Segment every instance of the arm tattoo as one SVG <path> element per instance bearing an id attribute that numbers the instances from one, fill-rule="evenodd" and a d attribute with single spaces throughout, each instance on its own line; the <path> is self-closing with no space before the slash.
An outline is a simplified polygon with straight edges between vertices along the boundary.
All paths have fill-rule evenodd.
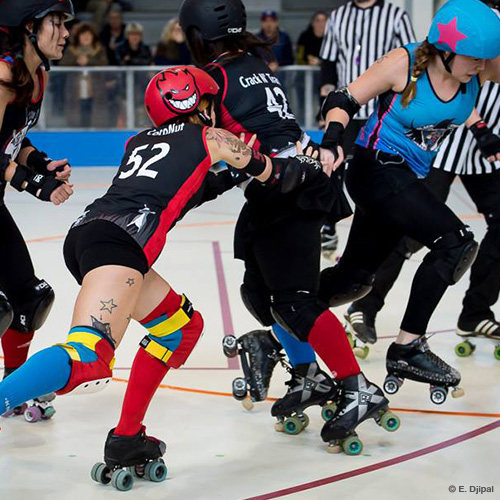
<path id="1" fill-rule="evenodd" d="M 135 283 L 135 279 L 131 278 L 128 278 L 127 282 L 126 280 L 126 284 L 130 287 L 132 287 Z"/>
<path id="2" fill-rule="evenodd" d="M 242 157 L 247 157 L 251 156 L 252 152 L 251 148 L 232 134 L 230 132 L 220 129 L 209 128 L 207 131 L 207 139 L 212 140 L 216 142 L 219 148 L 228 148 L 233 155 L 234 153 L 236 161 L 240 161 Z"/>
<path id="3" fill-rule="evenodd" d="M 110 300 L 106 301 L 100 301 L 102 307 L 101 307 L 100 311 L 105 311 L 110 313 L 111 315 L 113 310 L 113 309 L 118 307 L 114 302 L 112 298 Z"/>
<path id="4" fill-rule="evenodd" d="M 382 63 L 387 57 L 388 59 L 388 55 L 383 55 L 383 56 L 379 58 L 376 62 L 378 64 Z"/>
<path id="5" fill-rule="evenodd" d="M 104 323 L 100 321 L 96 318 L 92 316 L 91 315 L 92 328 L 107 335 L 111 337 L 111 328 L 110 323 Z"/>

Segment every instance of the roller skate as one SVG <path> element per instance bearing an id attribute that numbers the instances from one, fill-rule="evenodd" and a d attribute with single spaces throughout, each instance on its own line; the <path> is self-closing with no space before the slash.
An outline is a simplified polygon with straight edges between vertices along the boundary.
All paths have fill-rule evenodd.
<path id="1" fill-rule="evenodd" d="M 452 397 L 456 398 L 464 395 L 464 390 L 458 387 L 461 379 L 460 373 L 431 351 L 425 335 L 407 345 L 392 343 L 387 352 L 386 365 L 388 374 L 384 383 L 384 391 L 389 394 L 395 394 L 406 379 L 430 384 L 430 399 L 435 404 L 442 404 L 446 400 L 449 388 L 453 386 Z"/>
<path id="2" fill-rule="evenodd" d="M 473 338 L 486 338 L 498 341 L 500 340 L 500 323 L 493 319 L 485 319 L 474 325 L 464 325 L 459 321 L 457 328 L 457 335 L 466 339 L 455 346 L 455 353 L 460 357 L 469 357 L 475 350 L 477 346 L 468 339 Z M 500 343 L 497 343 L 494 349 L 494 357 L 498 360 L 500 360 Z"/>
<path id="3" fill-rule="evenodd" d="M 163 482 L 167 476 L 167 468 L 162 458 L 166 450 L 166 444 L 162 441 L 146 435 L 146 428 L 143 426 L 140 432 L 133 436 L 123 436 L 113 435 L 114 429 L 109 431 L 104 450 L 104 463 L 100 462 L 95 464 L 91 471 L 91 478 L 95 481 L 105 485 L 110 484 L 119 491 L 127 491 L 133 488 L 134 476 L 153 482 Z"/>
<path id="4" fill-rule="evenodd" d="M 289 387 L 285 396 L 274 403 L 271 410 L 271 416 L 278 418 L 275 427 L 276 431 L 292 435 L 296 435 L 303 431 L 309 424 L 309 417 L 303 412 L 307 408 L 314 405 L 322 406 L 322 416 L 325 421 L 332 419 L 336 409 L 335 400 L 337 392 L 336 384 L 328 374 L 319 369 L 317 362 L 301 364 L 289 369 L 292 378 L 286 383 Z"/>
<path id="5" fill-rule="evenodd" d="M 42 420 L 48 420 L 52 418 L 56 412 L 55 408 L 53 407 L 52 402 L 56 397 L 54 393 L 47 395 L 38 397 L 23 404 L 3 414 L 2 417 L 7 418 L 14 416 L 24 416 L 24 419 L 29 423 L 35 423 Z"/>
<path id="6" fill-rule="evenodd" d="M 322 254 L 325 259 L 335 262 L 336 260 L 336 252 L 338 247 L 339 239 L 334 226 L 332 227 L 328 226 L 324 226 L 321 233 L 321 244 Z"/>
<path id="7" fill-rule="evenodd" d="M 326 422 L 321 432 L 322 440 L 328 443 L 328 453 L 335 453 L 343 452 L 349 455 L 359 455 L 363 449 L 363 444 L 356 432 L 356 428 L 364 421 L 370 418 L 374 419 L 376 423 L 389 432 L 394 432 L 400 428 L 400 418 L 390 411 L 388 406 L 389 402 L 380 388 L 366 379 L 364 375 L 360 373 L 346 378 L 338 382 L 339 392 L 337 403 L 337 410 L 331 420 Z"/>
<path id="8" fill-rule="evenodd" d="M 346 321 L 345 327 L 352 350 L 353 349 L 355 356 L 361 359 L 366 359 L 369 353 L 370 349 L 368 344 L 375 344 L 377 337 L 375 326 L 375 318 L 361 311 L 357 310 L 351 305 L 344 317 Z"/>
<path id="9" fill-rule="evenodd" d="M 232 358 L 239 354 L 244 375 L 233 380 L 232 392 L 235 399 L 242 402 L 245 409 L 251 410 L 255 402 L 264 401 L 267 396 L 272 373 L 279 360 L 284 361 L 284 355 L 279 352 L 281 347 L 268 330 L 257 330 L 248 333 L 237 339 L 234 335 L 226 336 L 223 340 L 223 349 L 225 356 Z"/>

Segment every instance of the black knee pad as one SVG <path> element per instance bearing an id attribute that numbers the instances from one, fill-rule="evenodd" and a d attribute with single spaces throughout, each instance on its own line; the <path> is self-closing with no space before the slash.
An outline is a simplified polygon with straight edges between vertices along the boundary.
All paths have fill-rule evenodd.
<path id="1" fill-rule="evenodd" d="M 252 290 L 244 284 L 240 288 L 241 297 L 244 304 L 247 309 L 262 326 L 268 327 L 274 324 L 275 322 L 271 313 L 270 308 L 271 305 L 270 298 L 264 297 L 261 293 Z"/>
<path id="2" fill-rule="evenodd" d="M 474 235 L 467 226 L 463 226 L 461 229 L 444 235 L 434 242 L 429 253 L 424 257 L 424 262 L 432 264 L 438 274 L 447 284 L 452 285 L 458 282 L 472 265 L 478 253 L 478 244 L 474 239 Z"/>
<path id="3" fill-rule="evenodd" d="M 369 293 L 372 289 L 375 278 L 375 275 L 363 270 L 358 270 L 350 272 L 337 265 L 323 270 L 320 275 L 320 285 L 318 295 L 319 299 L 331 307 L 335 307 L 350 303 L 360 299 Z"/>
<path id="4" fill-rule="evenodd" d="M 2 336 L 12 323 L 14 316 L 13 310 L 11 305 L 4 294 L 0 291 L 0 337 Z"/>
<path id="5" fill-rule="evenodd" d="M 326 310 L 328 306 L 318 300 L 316 295 L 310 292 L 304 291 L 299 291 L 295 292 L 280 292 L 272 296 L 272 303 L 271 312 L 276 322 L 288 332 L 293 335 L 301 341 L 307 342 L 311 330 L 318 317 Z"/>
<path id="6" fill-rule="evenodd" d="M 11 301 L 12 306 L 14 310 L 14 318 L 11 325 L 13 329 L 23 333 L 28 333 L 40 329 L 43 325 L 53 305 L 55 298 L 54 291 L 46 281 L 35 278 L 23 291 L 19 298 Z"/>

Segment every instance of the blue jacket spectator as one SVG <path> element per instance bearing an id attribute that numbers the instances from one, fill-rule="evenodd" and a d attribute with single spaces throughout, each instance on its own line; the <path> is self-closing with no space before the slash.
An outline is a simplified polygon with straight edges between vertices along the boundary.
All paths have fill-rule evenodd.
<path id="1" fill-rule="evenodd" d="M 271 69 L 275 71 L 279 66 L 294 65 L 294 56 L 292 43 L 289 35 L 285 32 L 279 29 L 279 21 L 277 13 L 274 11 L 269 10 L 263 12 L 261 16 L 261 30 L 258 35 L 258 37 L 265 41 L 273 43 L 272 50 L 275 61 L 268 61 Z"/>

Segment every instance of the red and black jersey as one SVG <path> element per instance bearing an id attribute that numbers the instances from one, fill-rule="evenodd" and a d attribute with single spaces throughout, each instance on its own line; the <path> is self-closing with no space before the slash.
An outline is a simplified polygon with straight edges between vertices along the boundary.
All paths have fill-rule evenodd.
<path id="1" fill-rule="evenodd" d="M 97 219 L 107 220 L 118 225 L 134 238 L 144 251 L 150 265 L 157 259 L 166 242 L 167 233 L 189 210 L 200 204 L 203 200 L 204 183 L 212 162 L 206 143 L 206 127 L 189 124 L 168 124 L 161 127 L 144 131 L 135 136 L 127 143 L 126 150 L 119 169 L 107 193 L 87 207 L 84 213 L 73 225 L 73 228 Z"/>
<path id="2" fill-rule="evenodd" d="M 9 156 L 11 160 L 15 161 L 22 147 L 22 143 L 26 136 L 29 130 L 35 126 L 39 120 L 44 92 L 44 70 L 40 67 L 37 71 L 39 83 L 39 91 L 36 99 L 32 99 L 26 104 L 21 105 L 14 102 L 8 104 L 5 110 L 4 116 L 0 132 L 0 152 Z M 2 202 L 5 185 L 2 178 L 0 181 L 0 203 Z M 12 64 L 12 58 L 3 56 L 0 61 L 6 62 Z"/>
<path id="3" fill-rule="evenodd" d="M 285 92 L 277 76 L 272 72 L 264 61 L 249 54 L 243 54 L 241 56 L 225 61 L 223 55 L 215 62 L 208 65 L 205 69 L 217 82 L 221 90 L 219 97 L 220 101 L 218 108 L 217 126 L 226 129 L 239 137 L 240 133 L 244 132 L 248 138 L 257 133 L 256 147 L 263 153 L 273 156 L 286 148 L 294 145 L 302 137 L 302 132 L 289 105 Z"/>

